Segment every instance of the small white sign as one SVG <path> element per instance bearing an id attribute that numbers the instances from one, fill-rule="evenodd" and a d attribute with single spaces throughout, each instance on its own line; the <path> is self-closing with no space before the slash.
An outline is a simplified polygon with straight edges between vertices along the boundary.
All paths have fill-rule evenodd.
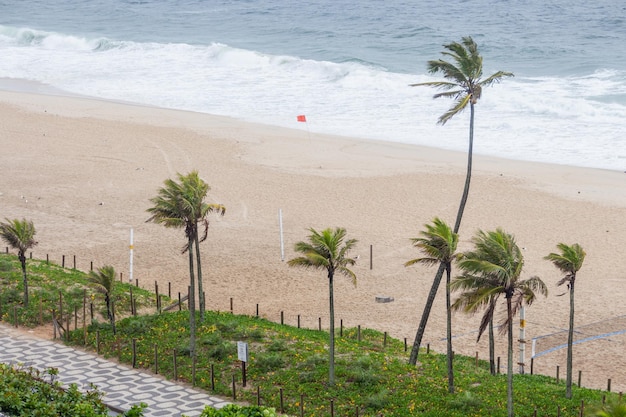
<path id="1" fill-rule="evenodd" d="M 238 341 L 237 344 L 238 360 L 242 361 L 243 362 L 247 362 L 249 361 L 248 348 L 248 344 L 245 342 Z"/>

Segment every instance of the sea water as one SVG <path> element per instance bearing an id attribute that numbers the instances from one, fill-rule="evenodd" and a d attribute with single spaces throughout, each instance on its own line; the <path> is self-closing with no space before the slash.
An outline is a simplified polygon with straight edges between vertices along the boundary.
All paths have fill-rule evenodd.
<path id="1" fill-rule="evenodd" d="M 469 35 L 476 41 L 483 56 L 485 77 L 498 70 L 513 72 L 516 76 L 486 89 L 476 108 L 474 152 L 501 157 L 625 171 L 626 163 L 626 4 L 612 0 L 451 0 L 443 3 L 412 0 L 312 0 L 304 2 L 281 0 L 0 0 L 0 78 L 29 80 L 74 94 L 234 117 L 239 119 L 310 131 L 312 138 L 318 132 L 466 151 L 468 139 L 469 111 L 459 114 L 443 126 L 437 124 L 438 117 L 454 104 L 450 99 L 432 99 L 435 89 L 408 85 L 442 79 L 426 71 L 427 60 L 442 58 L 443 45 Z M 306 124 L 297 122 L 297 115 L 306 115 Z"/>

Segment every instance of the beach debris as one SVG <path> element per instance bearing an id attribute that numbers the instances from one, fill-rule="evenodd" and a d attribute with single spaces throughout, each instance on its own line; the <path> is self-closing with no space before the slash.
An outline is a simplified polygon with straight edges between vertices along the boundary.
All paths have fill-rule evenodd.
<path id="1" fill-rule="evenodd" d="M 394 301 L 394 299 L 393 297 L 385 296 L 377 296 L 376 295 L 375 300 L 377 303 L 389 303 Z"/>

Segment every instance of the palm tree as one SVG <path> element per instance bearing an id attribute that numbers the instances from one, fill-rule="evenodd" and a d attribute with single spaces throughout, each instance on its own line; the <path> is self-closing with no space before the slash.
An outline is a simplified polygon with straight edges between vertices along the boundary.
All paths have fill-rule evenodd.
<path id="1" fill-rule="evenodd" d="M 146 221 L 164 225 L 166 228 L 184 228 L 187 241 L 182 249 L 182 253 L 188 253 L 190 282 L 189 289 L 189 309 L 190 331 L 190 340 L 189 349 L 191 358 L 195 357 L 195 340 L 196 336 L 195 305 L 195 275 L 193 249 L 197 228 L 197 219 L 194 215 L 192 205 L 193 193 L 185 185 L 184 176 L 178 173 L 179 183 L 171 179 L 164 180 L 164 186 L 158 190 L 158 195 L 150 200 L 154 206 L 146 210 L 153 215 Z"/>
<path id="2" fill-rule="evenodd" d="M 5 218 L 6 222 L 0 222 L 0 237 L 10 246 L 18 251 L 18 258 L 21 264 L 23 277 L 24 295 L 24 299 L 23 303 L 25 308 L 28 307 L 29 296 L 28 283 L 26 268 L 26 251 L 39 243 L 34 238 L 36 231 L 33 222 L 25 219 L 20 220 L 16 219 L 12 220 Z"/>
<path id="3" fill-rule="evenodd" d="M 509 72 L 499 71 L 482 80 L 483 59 L 479 52 L 476 44 L 470 36 L 462 38 L 461 43 L 453 42 L 443 46 L 446 50 L 441 54 L 452 59 L 454 64 L 442 59 L 427 61 L 428 72 L 432 74 L 441 73 L 446 80 L 412 84 L 410 86 L 431 86 L 445 91 L 435 94 L 434 98 L 444 97 L 455 99 L 455 104 L 438 119 L 438 124 L 443 125 L 452 118 L 463 111 L 469 103 L 470 109 L 469 142 L 466 180 L 453 231 L 458 233 L 469 192 L 472 168 L 474 121 L 475 106 L 482 95 L 482 89 L 500 81 L 505 77 L 514 76 Z M 417 357 L 430 312 L 444 271 L 444 265 L 441 264 L 435 276 L 420 322 L 412 350 L 409 363 L 415 365 Z"/>
<path id="4" fill-rule="evenodd" d="M 204 199 L 211 187 L 199 177 L 198 172 L 194 170 L 186 176 L 178 176 L 181 182 L 185 191 L 185 198 L 189 203 L 191 214 L 190 218 L 195 220 L 193 227 L 193 231 L 195 247 L 197 268 L 198 288 L 200 311 L 200 316 L 203 320 L 205 311 L 205 303 L 201 262 L 200 248 L 199 244 L 207 239 L 209 223 L 207 215 L 214 212 L 224 216 L 226 210 L 225 206 L 218 204 L 210 204 L 205 202 Z M 202 225 L 202 235 L 200 238 L 200 233 L 198 229 L 198 224 Z"/>
<path id="5" fill-rule="evenodd" d="M 566 274 L 556 285 L 567 284 L 569 289 L 570 303 L 568 338 L 567 359 L 566 394 L 566 398 L 572 399 L 572 369 L 574 318 L 574 292 L 576 276 L 584 261 L 586 253 L 579 244 L 576 243 L 570 246 L 560 242 L 557 246 L 561 253 L 551 253 L 544 258 L 550 261 L 562 272 Z"/>
<path id="6" fill-rule="evenodd" d="M 113 267 L 109 265 L 107 265 L 97 269 L 97 271 L 90 271 L 88 278 L 93 283 L 96 290 L 97 291 L 104 295 L 107 312 L 107 317 L 111 324 L 113 333 L 116 334 L 115 319 L 115 313 L 113 307 L 113 302 L 112 298 L 115 282 L 116 273 Z"/>
<path id="7" fill-rule="evenodd" d="M 418 263 L 429 265 L 439 264 L 444 266 L 446 273 L 446 299 L 447 321 L 447 357 L 448 379 L 448 389 L 450 393 L 454 393 L 454 382 L 453 361 L 450 295 L 449 285 L 451 276 L 452 264 L 455 254 L 458 242 L 458 234 L 453 232 L 447 223 L 436 217 L 431 224 L 425 224 L 426 230 L 420 232 L 423 237 L 411 239 L 414 246 L 421 250 L 425 255 L 425 257 L 414 259 L 405 263 L 405 267 Z"/>
<path id="8" fill-rule="evenodd" d="M 302 241 L 295 244 L 294 250 L 303 255 L 287 261 L 289 266 L 319 269 L 326 270 L 329 284 L 329 314 L 330 318 L 329 363 L 329 384 L 334 385 L 334 304 L 333 283 L 335 272 L 351 278 L 356 286 L 356 275 L 348 267 L 355 264 L 355 258 L 348 257 L 348 253 L 356 244 L 358 240 L 352 239 L 344 240 L 347 231 L 343 228 L 332 229 L 328 228 L 320 232 L 310 228 L 311 233 L 307 242 Z"/>
<path id="9" fill-rule="evenodd" d="M 452 290 L 463 290 L 458 302 L 465 306 L 466 311 L 473 312 L 485 307 L 485 311 L 479 329 L 479 337 L 484 331 L 491 317 L 493 317 L 498 295 L 503 294 L 506 300 L 506 316 L 500 328 L 501 332 L 506 332 L 508 337 L 507 392 L 507 409 L 509 417 L 513 417 L 513 320 L 519 309 L 523 304 L 532 305 L 538 293 L 547 296 L 547 288 L 540 278 L 534 277 L 524 280 L 520 279 L 523 266 L 523 255 L 513 236 L 499 228 L 495 231 L 487 232 L 479 231 L 473 240 L 476 250 L 463 253 L 457 265 L 464 271 L 461 276 L 452 281 L 450 286 Z"/>

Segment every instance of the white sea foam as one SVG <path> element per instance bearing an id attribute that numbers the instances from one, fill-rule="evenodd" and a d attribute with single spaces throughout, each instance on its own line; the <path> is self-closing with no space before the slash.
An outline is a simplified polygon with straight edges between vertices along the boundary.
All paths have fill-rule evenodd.
<path id="1" fill-rule="evenodd" d="M 296 122 L 296 114 L 307 114 L 309 131 L 425 145 L 465 151 L 467 144 L 469 111 L 457 116 L 442 127 L 436 124 L 437 118 L 451 106 L 452 102 L 444 99 L 432 100 L 434 90 L 424 87 L 411 88 L 408 84 L 438 79 L 425 74 L 398 73 L 352 61 L 343 63 L 305 59 L 284 55 L 273 55 L 232 47 L 221 43 L 199 44 L 118 41 L 101 37 L 83 37 L 23 28 L 0 26 L 0 78 L 18 78 L 40 82 L 69 92 L 110 99 L 231 116 L 247 120 L 301 129 L 302 125 Z M 476 109 L 475 152 L 503 157 L 620 170 L 626 169 L 626 140 L 623 134 L 626 117 L 626 72 L 608 69 L 583 75 L 560 77 L 514 77 L 486 89 Z"/>

